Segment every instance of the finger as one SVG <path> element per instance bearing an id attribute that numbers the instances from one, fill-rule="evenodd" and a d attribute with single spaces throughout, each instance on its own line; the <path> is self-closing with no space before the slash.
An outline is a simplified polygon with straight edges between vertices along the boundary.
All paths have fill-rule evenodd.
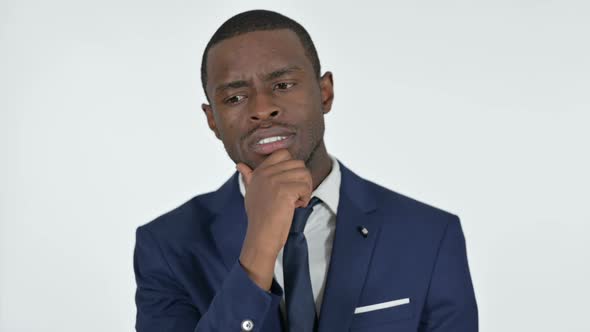
<path id="1" fill-rule="evenodd" d="M 307 184 L 310 191 L 313 189 L 312 184 L 312 177 L 310 172 L 308 168 L 302 167 L 304 168 L 296 168 L 284 171 L 271 175 L 273 181 L 275 181 L 278 183 L 284 183 L 297 182 Z"/>
<path id="2" fill-rule="evenodd" d="M 247 165 L 243 163 L 238 163 L 236 166 L 237 171 L 241 174 L 244 180 L 245 187 L 246 186 L 248 186 L 250 182 L 252 176 L 253 170 Z"/>
<path id="3" fill-rule="evenodd" d="M 270 175 L 279 174 L 288 171 L 296 169 L 306 169 L 306 166 L 304 161 L 293 159 L 288 160 L 282 161 L 272 165 L 266 167 L 265 171 Z"/>
<path id="4" fill-rule="evenodd" d="M 287 191 L 293 202 L 296 207 L 300 207 L 297 205 L 301 205 L 301 207 L 306 207 L 310 200 L 311 200 L 311 196 L 312 192 L 308 184 L 303 182 L 286 182 L 281 185 L 285 191 Z"/>
<path id="5" fill-rule="evenodd" d="M 295 208 L 305 208 L 307 206 L 306 202 L 305 202 L 300 199 L 298 199 L 295 203 Z"/>
<path id="6" fill-rule="evenodd" d="M 292 159 L 292 156 L 290 152 L 286 149 L 279 149 L 268 156 L 259 166 L 259 168 L 265 168 L 272 165 L 279 163 L 279 162 L 288 160 Z"/>

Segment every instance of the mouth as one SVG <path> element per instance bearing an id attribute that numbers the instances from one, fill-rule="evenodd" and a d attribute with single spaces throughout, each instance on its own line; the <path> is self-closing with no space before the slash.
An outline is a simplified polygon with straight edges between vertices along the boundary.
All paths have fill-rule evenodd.
<path id="1" fill-rule="evenodd" d="M 287 135 L 279 135 L 262 138 L 258 140 L 253 144 L 252 149 L 255 153 L 266 155 L 270 154 L 277 150 L 289 148 L 294 142 L 295 134 L 289 134 Z"/>

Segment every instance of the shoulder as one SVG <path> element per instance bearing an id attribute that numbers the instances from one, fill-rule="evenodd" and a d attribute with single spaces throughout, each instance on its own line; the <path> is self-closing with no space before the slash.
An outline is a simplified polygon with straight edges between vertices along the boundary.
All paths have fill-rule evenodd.
<path id="1" fill-rule="evenodd" d="M 458 216 L 448 211 L 425 202 L 417 198 L 411 197 L 361 177 L 357 175 L 345 167 L 342 167 L 343 173 L 349 188 L 354 188 L 354 190 L 348 189 L 349 195 L 361 201 L 366 205 L 370 205 L 376 207 L 372 213 L 386 225 L 391 224 L 397 226 L 401 226 L 410 232 L 415 232 L 421 234 L 428 233 L 441 235 L 450 224 L 458 224 L 460 220 Z"/>
<path id="2" fill-rule="evenodd" d="M 392 214 L 401 215 L 408 217 L 412 216 L 418 220 L 428 221 L 429 220 L 448 221 L 459 218 L 454 214 L 444 209 L 423 201 L 418 198 L 410 197 L 404 194 L 395 191 L 372 182 L 365 180 L 376 195 L 377 202 L 380 208 L 385 210 Z"/>
<path id="3" fill-rule="evenodd" d="M 374 207 L 377 213 L 394 218 L 409 220 L 415 223 L 438 226 L 438 224 L 458 221 L 458 217 L 454 214 L 448 211 L 425 202 L 419 199 L 411 197 L 366 179 L 358 175 L 349 169 L 340 161 L 340 166 L 342 177 L 342 185 L 346 187 L 343 190 L 354 200 L 359 201 L 362 206 L 369 206 Z"/>
<path id="4" fill-rule="evenodd" d="M 372 182 L 366 180 L 367 185 L 374 194 L 374 198 L 376 201 L 376 209 L 374 212 L 375 217 L 380 221 L 385 233 L 390 235 L 396 233 L 404 238 L 402 241 L 411 241 L 411 245 L 422 248 L 436 248 L 439 243 L 446 237 L 449 232 L 461 232 L 460 220 L 458 216 L 448 211 L 392 190 Z"/>
<path id="5" fill-rule="evenodd" d="M 173 209 L 162 214 L 156 218 L 137 228 L 137 234 L 150 233 L 152 237 L 161 240 L 171 240 L 179 242 L 183 242 L 183 240 L 192 241 L 205 234 L 207 226 L 214 215 L 210 208 L 211 204 L 215 198 L 215 191 L 203 194 L 197 195 Z"/>

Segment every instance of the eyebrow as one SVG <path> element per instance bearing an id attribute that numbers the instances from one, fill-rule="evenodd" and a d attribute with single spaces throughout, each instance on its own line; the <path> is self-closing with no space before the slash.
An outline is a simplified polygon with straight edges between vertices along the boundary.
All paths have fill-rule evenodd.
<path id="1" fill-rule="evenodd" d="M 268 81 L 273 80 L 287 74 L 298 71 L 303 71 L 300 67 L 296 66 L 291 66 L 283 68 L 282 68 L 265 75 L 264 80 L 264 81 Z"/>
<path id="2" fill-rule="evenodd" d="M 267 74 L 265 74 L 263 80 L 268 81 L 276 79 L 287 74 L 299 71 L 304 71 L 300 67 L 296 66 L 290 66 L 275 70 Z M 215 90 L 217 94 L 229 89 L 236 89 L 244 87 L 248 87 L 250 84 L 245 80 L 237 80 L 218 85 Z"/>

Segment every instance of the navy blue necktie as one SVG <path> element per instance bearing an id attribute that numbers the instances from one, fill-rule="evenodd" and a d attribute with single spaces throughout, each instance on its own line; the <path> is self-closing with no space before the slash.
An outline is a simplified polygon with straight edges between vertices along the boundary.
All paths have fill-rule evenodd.
<path id="1" fill-rule="evenodd" d="M 311 285 L 307 243 L 303 233 L 304 228 L 308 218 L 311 214 L 313 210 L 313 206 L 321 201 L 318 197 L 313 197 L 306 208 L 296 208 L 287 241 L 283 250 L 284 288 L 285 292 L 288 332 L 312 332 L 317 331 L 318 321 L 314 299 Z"/>

